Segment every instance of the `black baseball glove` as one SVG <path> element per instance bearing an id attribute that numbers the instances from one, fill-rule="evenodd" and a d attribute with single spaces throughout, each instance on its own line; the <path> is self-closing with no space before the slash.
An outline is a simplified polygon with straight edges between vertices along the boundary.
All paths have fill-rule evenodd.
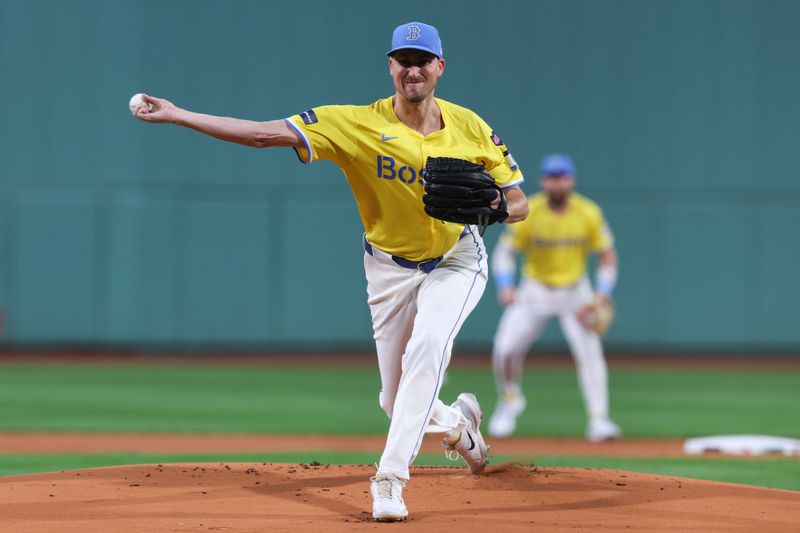
<path id="1" fill-rule="evenodd" d="M 431 217 L 445 221 L 478 226 L 480 235 L 484 233 L 487 226 L 504 220 L 508 217 L 506 197 L 484 166 L 465 160 L 446 157 L 428 157 L 426 164 L 423 202 L 425 211 Z M 500 204 L 496 209 L 490 205 L 500 197 Z"/>

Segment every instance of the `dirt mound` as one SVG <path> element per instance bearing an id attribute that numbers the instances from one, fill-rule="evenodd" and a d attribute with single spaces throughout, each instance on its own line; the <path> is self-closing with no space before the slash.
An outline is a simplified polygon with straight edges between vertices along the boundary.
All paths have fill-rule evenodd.
<path id="1" fill-rule="evenodd" d="M 462 468 L 415 468 L 405 494 L 411 518 L 404 526 L 371 523 L 368 479 L 374 467 L 360 466 L 212 463 L 128 466 L 0 478 L 0 530 L 20 532 L 161 531 L 259 531 L 263 532 L 318 531 L 369 531 L 391 527 L 438 532 L 457 524 L 459 531 L 591 530 L 596 529 L 732 531 L 794 531 L 800 521 L 800 492 L 787 491 L 599 469 L 555 469 L 502 465 L 491 468 L 485 476 L 472 476 Z"/>

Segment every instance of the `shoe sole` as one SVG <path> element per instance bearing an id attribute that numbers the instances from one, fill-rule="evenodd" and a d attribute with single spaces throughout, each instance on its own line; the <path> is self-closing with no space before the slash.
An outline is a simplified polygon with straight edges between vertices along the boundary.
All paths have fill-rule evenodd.
<path id="1" fill-rule="evenodd" d="M 621 439 L 621 434 L 616 435 L 610 435 L 599 437 L 587 437 L 587 440 L 592 443 L 598 443 L 614 441 Z"/>
<path id="2" fill-rule="evenodd" d="M 618 440 L 622 438 L 622 431 L 617 428 L 617 430 L 605 433 L 600 433 L 593 435 L 590 433 L 586 435 L 587 441 L 594 443 L 598 443 Z"/>
<path id="3" fill-rule="evenodd" d="M 484 471 L 488 461 L 488 457 L 490 446 L 485 443 L 485 440 L 480 432 L 480 424 L 483 417 L 483 413 L 475 395 L 471 393 L 462 393 L 458 395 L 457 400 L 463 404 L 468 405 L 473 413 L 477 409 L 478 416 L 477 425 L 473 428 L 477 434 L 477 442 L 474 444 L 479 447 L 482 453 L 484 459 L 482 463 L 473 467 L 473 465 L 468 462 L 467 463 L 472 474 L 480 474 Z"/>
<path id="4" fill-rule="evenodd" d="M 404 515 L 394 514 L 390 514 L 386 513 L 382 514 L 377 514 L 373 513 L 373 517 L 374 521 L 379 522 L 392 522 L 405 521 L 408 515 L 407 511 Z"/>
<path id="5" fill-rule="evenodd" d="M 479 428 L 481 422 L 483 417 L 483 413 L 475 395 L 471 393 L 462 393 L 457 396 L 457 401 L 470 407 L 470 411 L 475 411 L 477 407 L 478 414 L 477 427 Z M 474 426 L 474 420 L 473 423 Z"/>

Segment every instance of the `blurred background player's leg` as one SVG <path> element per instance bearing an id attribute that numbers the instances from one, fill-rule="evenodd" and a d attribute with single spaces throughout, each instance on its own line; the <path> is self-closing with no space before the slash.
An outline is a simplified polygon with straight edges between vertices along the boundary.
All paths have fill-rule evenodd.
<path id="1" fill-rule="evenodd" d="M 560 317 L 560 323 L 576 364 L 578 379 L 588 418 L 586 437 L 590 440 L 596 442 L 617 438 L 621 436 L 620 428 L 609 418 L 608 372 L 600 337 L 593 331 L 586 328 L 578 321 L 576 313 L 582 306 L 591 301 L 593 294 L 590 283 L 585 277 L 578 285 Z"/>
<path id="2" fill-rule="evenodd" d="M 526 404 L 524 396 L 521 391 L 522 376 L 526 354 L 537 339 L 552 316 L 552 312 L 548 308 L 549 299 L 545 293 L 547 291 L 539 284 L 524 278 L 517 290 L 514 303 L 506 307 L 500 320 L 494 340 L 492 360 L 498 395 L 498 401 L 489 423 L 488 430 L 492 437 L 509 437 L 515 432 L 517 417 L 524 411 Z"/>

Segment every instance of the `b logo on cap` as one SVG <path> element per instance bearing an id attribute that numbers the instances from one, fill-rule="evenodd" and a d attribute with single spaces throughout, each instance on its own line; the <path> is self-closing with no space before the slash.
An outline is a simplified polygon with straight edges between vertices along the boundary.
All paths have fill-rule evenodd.
<path id="1" fill-rule="evenodd" d="M 419 39 L 421 32 L 420 27 L 415 25 L 413 25 L 406 28 L 408 29 L 407 40 L 411 40 L 411 41 Z"/>

